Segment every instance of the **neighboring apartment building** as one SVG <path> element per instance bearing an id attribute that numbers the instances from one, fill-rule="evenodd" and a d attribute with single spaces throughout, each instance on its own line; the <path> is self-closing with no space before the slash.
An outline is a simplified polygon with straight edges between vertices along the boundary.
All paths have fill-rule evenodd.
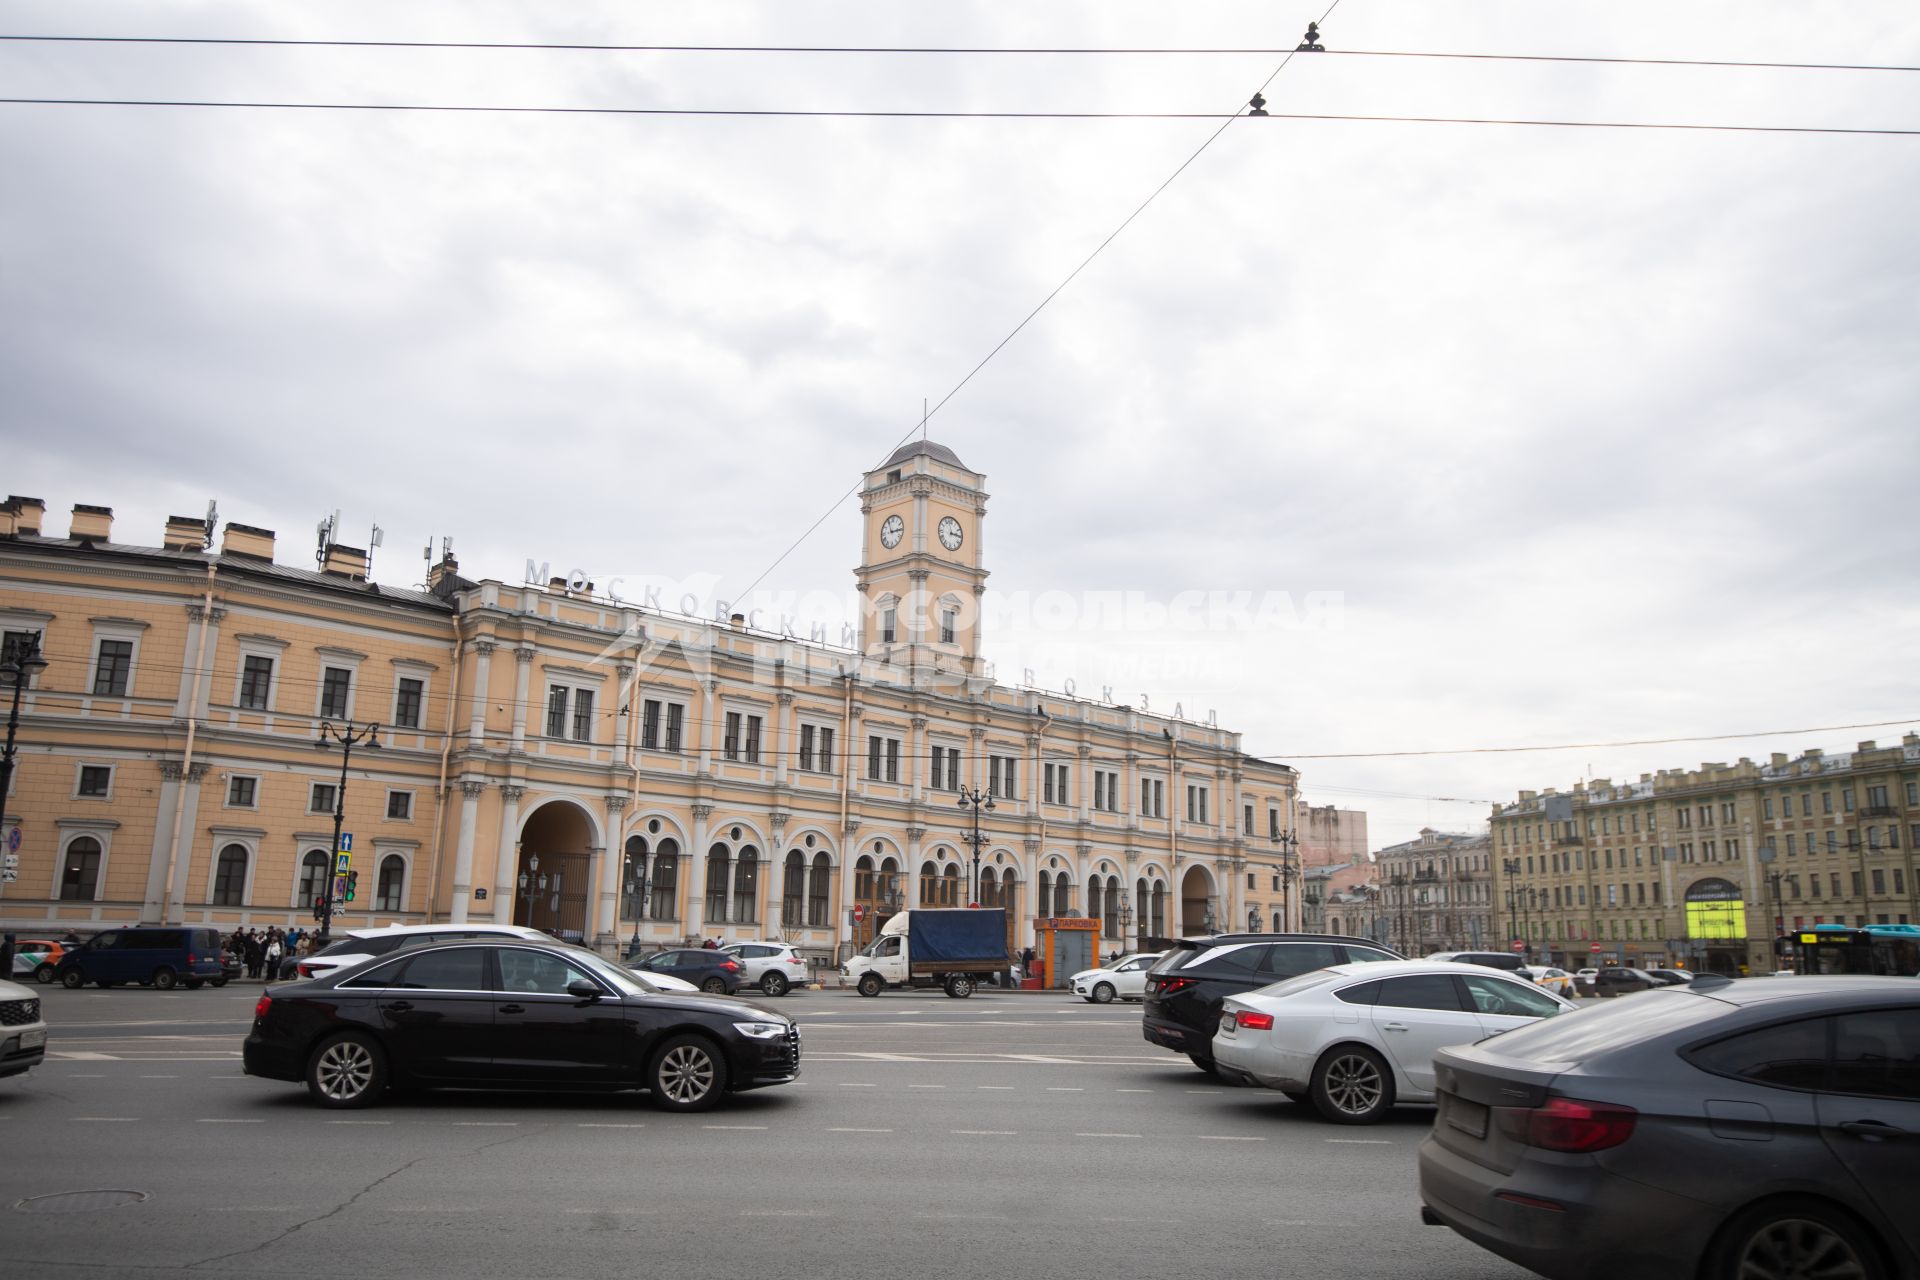
<path id="1" fill-rule="evenodd" d="M 1679 964 L 1727 973 L 1772 971 L 1777 939 L 1796 928 L 1822 923 L 1910 923 L 1917 918 L 1914 845 L 1920 841 L 1920 735 L 1909 733 L 1894 747 L 1863 741 L 1852 753 L 1829 755 L 1816 748 L 1797 758 L 1775 752 L 1769 763 L 1703 764 L 1697 771 L 1665 770 L 1618 787 L 1605 779 L 1576 785 L 1570 793 L 1521 791 L 1517 803 L 1494 808 L 1492 821 L 1497 893 L 1514 935 L 1559 963 Z"/>
<path id="2" fill-rule="evenodd" d="M 1508 941 L 1496 931 L 1492 916 L 1494 892 L 1489 836 L 1443 833 L 1424 827 L 1416 839 L 1374 852 L 1373 909 L 1369 918 L 1376 937 L 1404 955 L 1420 957 L 1435 951 L 1505 949 Z"/>
<path id="3" fill-rule="evenodd" d="M 1278 834 L 1294 830 L 1296 772 L 1243 754 L 1238 733 L 1130 708 L 994 683 L 978 655 L 985 482 L 942 445 L 914 442 L 864 478 L 861 643 L 849 649 L 653 610 L 567 587 L 464 579 L 450 555 L 433 567 L 425 592 L 369 582 L 364 552 L 333 545 L 317 570 L 276 565 L 272 532 L 230 523 L 216 552 L 211 521 L 171 519 L 158 547 L 114 541 L 110 510 L 76 505 L 68 537 L 47 536 L 39 501 L 15 497 L 0 512 L 0 629 L 11 644 L 32 636 L 51 663 L 23 695 L 19 766 L 5 808 L 6 835 L 20 838 L 21 875 L 0 897 L 6 927 L 37 931 L 159 920 L 252 925 L 306 923 L 327 882 L 343 756 L 318 734 L 323 723 L 379 722 L 378 750 L 353 750 L 343 805 L 359 886 L 343 924 L 510 919 L 599 944 L 779 935 L 821 954 L 864 943 L 891 912 L 914 905 L 1007 905 L 1016 949 L 1054 916 L 1098 918 L 1101 937 L 1127 946 L 1281 915 L 1288 897 Z M 965 788 L 993 795 L 975 854 Z"/>
<path id="4" fill-rule="evenodd" d="M 1361 811 L 1337 808 L 1333 805 L 1311 806 L 1303 801 L 1300 806 L 1297 832 L 1300 858 L 1304 867 L 1347 865 L 1366 860 L 1369 850 L 1367 814 Z"/>

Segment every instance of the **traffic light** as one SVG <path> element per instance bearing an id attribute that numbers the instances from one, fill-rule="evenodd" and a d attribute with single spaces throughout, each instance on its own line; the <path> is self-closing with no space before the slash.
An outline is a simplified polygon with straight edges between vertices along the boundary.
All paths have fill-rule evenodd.
<path id="1" fill-rule="evenodd" d="M 358 874 L 357 870 L 349 870 L 347 878 L 347 883 L 345 895 L 345 901 L 352 902 L 355 898 L 356 894 Z"/>

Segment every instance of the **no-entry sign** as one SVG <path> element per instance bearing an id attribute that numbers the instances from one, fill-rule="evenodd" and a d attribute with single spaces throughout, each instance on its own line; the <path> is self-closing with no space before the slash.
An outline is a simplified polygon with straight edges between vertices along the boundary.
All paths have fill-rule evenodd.
<path id="1" fill-rule="evenodd" d="M 866 909 L 864 905 L 855 905 L 852 909 L 852 918 L 855 923 L 859 923 L 863 921 L 866 915 Z"/>
<path id="2" fill-rule="evenodd" d="M 1601 943 L 1594 943 L 1590 945 L 1590 952 L 1594 954 L 1600 953 L 1603 949 Z"/>

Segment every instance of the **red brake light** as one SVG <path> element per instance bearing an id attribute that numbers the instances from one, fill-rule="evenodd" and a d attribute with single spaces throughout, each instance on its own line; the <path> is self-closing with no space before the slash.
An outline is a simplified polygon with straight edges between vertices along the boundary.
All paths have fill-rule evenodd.
<path id="1" fill-rule="evenodd" d="M 305 978 L 310 978 L 314 976 L 314 972 L 311 966 L 305 963 L 296 963 L 296 971 L 299 976 Z"/>
<path id="2" fill-rule="evenodd" d="M 1248 1011 L 1242 1011 L 1235 1015 L 1238 1028 L 1248 1030 L 1271 1030 L 1274 1022 L 1273 1014 Z"/>
<path id="3" fill-rule="evenodd" d="M 1152 980 L 1160 994 L 1167 995 L 1194 985 L 1194 980 L 1187 978 L 1158 978 Z"/>
<path id="4" fill-rule="evenodd" d="M 1620 1105 L 1589 1102 L 1555 1097 L 1539 1108 L 1498 1108 L 1502 1130 L 1510 1137 L 1526 1145 L 1548 1150 L 1571 1153 L 1590 1153 L 1621 1145 L 1630 1138 L 1637 1120 L 1637 1110 Z"/>
<path id="5" fill-rule="evenodd" d="M 741 967 L 738 961 L 732 959 L 728 959 L 721 962 L 721 966 L 724 970 L 731 971 L 737 970 Z"/>
<path id="6" fill-rule="evenodd" d="M 272 996 L 263 994 L 256 1003 L 254 1014 L 256 1019 L 264 1018 L 272 1003 Z"/>

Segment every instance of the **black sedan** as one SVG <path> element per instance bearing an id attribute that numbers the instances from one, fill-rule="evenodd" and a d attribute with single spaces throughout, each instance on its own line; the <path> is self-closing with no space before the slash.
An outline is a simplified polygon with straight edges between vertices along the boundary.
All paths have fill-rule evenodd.
<path id="1" fill-rule="evenodd" d="M 242 1056 L 246 1074 L 305 1083 L 320 1105 L 341 1108 L 371 1105 L 391 1086 L 650 1091 L 656 1104 L 671 1111 L 705 1111 L 727 1093 L 789 1082 L 799 1074 L 800 1034 L 793 1019 L 737 1001 L 654 991 L 619 966 L 581 948 L 499 940 L 450 942 L 414 949 L 270 991 L 259 1000 Z"/>
<path id="2" fill-rule="evenodd" d="M 1417 1158 L 1424 1217 L 1552 1280 L 1884 1280 L 1920 1276 L 1920 1153 L 1920 981 L 1890 977 L 1810 977 L 1778 982 L 1700 975 L 1689 985 L 1655 991 L 1434 1054 L 1439 1112 Z"/>
<path id="3" fill-rule="evenodd" d="M 738 958 L 725 952 L 709 948 L 687 948 L 666 950 L 629 957 L 627 966 L 644 974 L 653 973 L 665 974 L 691 983 L 709 993 L 731 995 L 736 993 L 744 983 L 745 974 L 744 967 Z"/>

